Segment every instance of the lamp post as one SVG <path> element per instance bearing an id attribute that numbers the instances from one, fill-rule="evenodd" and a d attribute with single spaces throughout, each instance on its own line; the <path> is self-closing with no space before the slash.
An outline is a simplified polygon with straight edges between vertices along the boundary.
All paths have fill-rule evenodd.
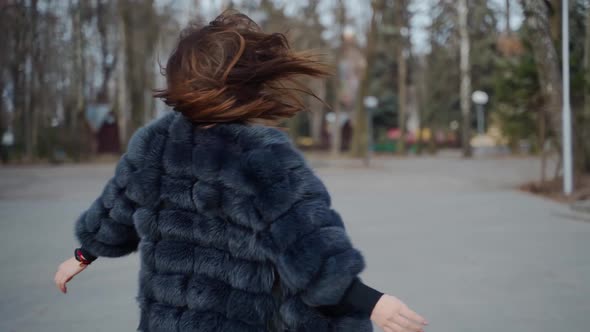
<path id="1" fill-rule="evenodd" d="M 489 100 L 488 94 L 483 91 L 477 90 L 472 93 L 472 100 L 476 106 L 477 110 L 477 122 L 478 134 L 484 135 L 485 131 L 485 119 L 484 106 Z"/>
<path id="2" fill-rule="evenodd" d="M 562 7 L 562 61 L 563 83 L 563 98 L 562 121 L 562 128 L 563 136 L 562 140 L 563 144 L 562 148 L 563 154 L 563 191 L 565 195 L 570 195 L 573 190 L 573 178 L 572 143 L 571 120 L 570 93 L 570 82 L 569 53 L 569 0 L 563 0 Z"/>
<path id="3" fill-rule="evenodd" d="M 366 110 L 367 116 L 367 123 L 368 127 L 367 134 L 368 135 L 367 142 L 367 146 L 366 153 L 364 158 L 364 162 L 365 166 L 369 166 L 373 148 L 373 129 L 372 112 L 374 108 L 378 106 L 378 98 L 374 96 L 366 96 L 363 101 Z"/>

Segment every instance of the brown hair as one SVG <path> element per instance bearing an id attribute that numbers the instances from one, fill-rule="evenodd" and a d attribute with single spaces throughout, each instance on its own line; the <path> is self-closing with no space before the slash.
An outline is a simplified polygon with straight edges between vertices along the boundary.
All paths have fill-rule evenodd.
<path id="1" fill-rule="evenodd" d="M 166 104 L 196 123 L 212 123 L 236 121 L 252 122 L 258 120 L 278 120 L 291 117 L 304 108 L 299 96 L 300 91 L 316 97 L 314 93 L 297 82 L 294 78 L 301 75 L 315 77 L 325 76 L 329 74 L 326 66 L 309 53 L 292 51 L 285 35 L 281 33 L 264 33 L 259 26 L 246 15 L 233 11 L 227 11 L 205 26 L 192 23 L 182 31 L 177 45 L 169 59 L 163 73 L 167 79 L 167 88 L 155 91 L 155 96 L 164 100 Z"/>

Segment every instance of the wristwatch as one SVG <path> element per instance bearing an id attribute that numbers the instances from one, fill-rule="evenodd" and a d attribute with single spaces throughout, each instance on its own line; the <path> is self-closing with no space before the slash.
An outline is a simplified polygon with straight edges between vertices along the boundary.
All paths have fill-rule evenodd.
<path id="1" fill-rule="evenodd" d="M 74 255 L 75 259 L 83 264 L 87 265 L 91 264 L 94 259 L 96 259 L 96 258 L 87 253 L 81 248 L 76 248 L 74 252 Z"/>

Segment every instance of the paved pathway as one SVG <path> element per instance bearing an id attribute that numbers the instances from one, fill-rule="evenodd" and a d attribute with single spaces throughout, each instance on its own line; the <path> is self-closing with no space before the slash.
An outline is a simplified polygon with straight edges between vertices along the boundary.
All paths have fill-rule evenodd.
<path id="1" fill-rule="evenodd" d="M 590 222 L 583 216 L 573 214 L 566 206 L 512 190 L 515 184 L 536 177 L 538 173 L 538 163 L 531 159 L 465 160 L 449 156 L 440 158 L 379 159 L 369 170 L 354 162 L 317 160 L 313 162 L 333 195 L 335 208 L 343 215 L 353 242 L 365 255 L 368 265 L 363 277 L 367 283 L 398 296 L 431 321 L 430 332 L 523 332 L 590 332 Z M 53 287 L 52 280 L 57 264 L 74 250 L 73 221 L 100 191 L 113 170 L 113 164 L 76 166 L 0 168 L 0 293 L 0 331 L 12 332 L 117 331 L 135 331 L 138 315 L 135 299 L 138 263 L 137 255 L 119 259 L 102 259 L 72 281 L 67 295 L 62 295 Z"/>

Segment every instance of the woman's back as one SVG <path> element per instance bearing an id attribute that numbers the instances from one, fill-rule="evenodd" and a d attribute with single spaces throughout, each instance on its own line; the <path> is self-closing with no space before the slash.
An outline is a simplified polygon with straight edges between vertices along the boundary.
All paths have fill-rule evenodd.
<path id="1" fill-rule="evenodd" d="M 76 233 L 88 250 L 97 254 L 119 256 L 135 250 L 129 243 L 137 243 L 141 257 L 140 286 L 138 297 L 141 309 L 140 331 L 260 331 L 293 329 L 299 331 L 327 331 L 344 323 L 336 331 L 367 331 L 371 329 L 368 316 L 331 318 L 320 314 L 313 306 L 335 304 L 352 281 L 364 266 L 362 255 L 351 246 L 339 215 L 329 208 L 330 200 L 325 188 L 282 132 L 267 127 L 234 123 L 221 124 L 207 128 L 195 126 L 181 114 L 172 113 L 139 130 L 132 139 L 127 153 L 120 161 L 115 177 L 110 181 L 101 197 L 77 223 Z M 112 219 L 93 230 L 96 215 Z M 129 227 L 128 238 L 121 238 L 120 227 Z"/>

